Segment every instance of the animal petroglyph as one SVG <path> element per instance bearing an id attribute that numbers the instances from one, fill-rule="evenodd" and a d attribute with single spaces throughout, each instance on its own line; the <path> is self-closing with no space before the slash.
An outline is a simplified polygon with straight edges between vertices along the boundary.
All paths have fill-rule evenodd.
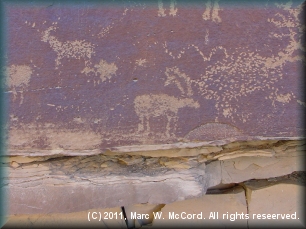
<path id="1" fill-rule="evenodd" d="M 56 36 L 51 35 L 51 31 L 56 31 L 57 27 L 56 26 L 52 26 L 45 30 L 42 34 L 42 41 L 47 42 L 48 42 L 51 48 L 57 53 L 57 57 L 55 61 L 56 63 L 56 69 L 58 69 L 62 59 L 65 58 L 83 59 L 85 62 L 85 66 L 87 66 L 90 62 L 91 57 L 94 53 L 94 45 L 84 40 L 67 41 L 63 42 L 59 41 L 56 37 Z"/>
<path id="2" fill-rule="evenodd" d="M 174 131 L 176 128 L 176 123 L 178 118 L 177 116 L 178 110 L 185 107 L 198 108 L 200 107 L 199 103 L 190 98 L 184 98 L 180 99 L 173 96 L 170 96 L 166 94 L 146 94 L 148 95 L 143 95 L 135 97 L 134 103 L 135 111 L 140 120 L 140 124 L 138 126 L 138 131 L 140 132 L 146 130 L 148 133 L 150 130 L 150 118 L 154 117 L 163 116 L 167 118 L 166 133 L 166 137 L 170 137 L 171 124 L 174 126 L 172 130 Z"/>
<path id="3" fill-rule="evenodd" d="M 208 0 L 206 4 L 206 9 L 203 14 L 202 16 L 204 20 L 212 20 L 213 22 L 220 23 L 221 21 L 221 19 L 219 15 L 219 10 L 220 10 L 218 2 L 219 2 L 219 0 L 213 1 Z"/>
<path id="4" fill-rule="evenodd" d="M 113 63 L 108 63 L 101 59 L 100 62 L 92 67 L 91 58 L 94 53 L 94 45 L 84 40 L 67 41 L 63 42 L 59 41 L 55 36 L 51 35 L 51 31 L 56 31 L 57 27 L 56 26 L 52 26 L 43 32 L 42 41 L 49 43 L 51 48 L 57 53 L 57 57 L 55 61 L 56 63 L 56 70 L 60 66 L 62 58 L 66 58 L 83 59 L 85 63 L 85 67 L 81 73 L 85 73 L 87 75 L 92 72 L 96 76 L 98 75 L 103 82 L 115 75 L 117 70 L 118 70 L 117 66 Z"/>
<path id="5" fill-rule="evenodd" d="M 176 123 L 178 119 L 177 113 L 179 109 L 186 107 L 190 107 L 196 109 L 200 107 L 199 103 L 191 98 L 187 98 L 193 95 L 193 92 L 191 86 L 191 80 L 186 74 L 182 72 L 176 67 L 168 68 L 167 66 L 165 73 L 167 77 L 164 86 L 168 85 L 173 84 L 180 90 L 182 96 L 179 98 L 165 94 L 149 94 L 137 96 L 134 101 L 135 112 L 138 116 L 140 120 L 138 127 L 138 132 L 145 131 L 149 133 L 150 129 L 150 118 L 162 116 L 167 118 L 166 131 L 166 136 L 170 138 L 170 131 L 174 132 L 176 129 Z M 173 126 L 171 129 L 171 125 Z"/>
<path id="6" fill-rule="evenodd" d="M 299 61 L 305 61 L 305 57 L 302 56 L 299 51 L 304 49 L 301 43 L 301 38 L 303 30 L 299 22 L 299 16 L 301 12 L 301 7 L 292 8 L 292 1 L 284 5 L 277 6 L 284 9 L 266 20 L 281 30 L 277 34 L 271 33 L 270 36 L 287 41 L 287 45 L 275 55 L 267 56 L 261 56 L 259 52 L 255 51 L 251 51 L 248 47 L 239 47 L 234 50 L 228 50 L 222 46 L 218 46 L 205 53 L 195 44 L 189 44 L 181 50 L 176 51 L 177 55 L 172 54 L 172 50 L 168 50 L 167 43 L 162 44 L 166 53 L 174 59 L 179 59 L 182 55 L 186 55 L 187 49 L 195 49 L 203 59 L 203 62 L 209 62 L 213 56 L 217 52 L 223 51 L 224 55 L 218 61 L 214 66 L 208 64 L 200 79 L 190 79 L 185 75 L 185 82 L 176 68 L 167 69 L 166 73 L 167 77 L 166 85 L 173 82 L 178 88 L 182 94 L 190 96 L 192 91 L 191 86 L 206 99 L 215 101 L 215 107 L 218 114 L 230 119 L 235 123 L 238 119 L 245 123 L 249 120 L 252 113 L 248 112 L 241 108 L 241 99 L 259 91 L 263 92 L 264 96 L 263 99 L 270 100 L 273 108 L 280 104 L 285 104 L 297 99 L 294 92 L 283 92 L 274 85 L 285 77 L 283 66 L 287 63 Z M 212 17 L 213 13 L 211 1 L 207 1 L 207 9 L 209 9 L 204 16 L 209 15 Z M 182 88 L 185 83 L 189 87 Z"/>
<path id="7" fill-rule="evenodd" d="M 296 98 L 293 92 L 282 94 L 275 84 L 284 77 L 283 67 L 286 63 L 306 60 L 298 51 L 302 49 L 301 40 L 301 28 L 299 28 L 299 16 L 301 8 L 292 9 L 290 1 L 287 5 L 281 5 L 288 14 L 278 13 L 272 17 L 267 19 L 268 22 L 273 24 L 279 28 L 287 28 L 287 30 L 280 30 L 276 37 L 279 39 L 288 40 L 287 46 L 276 55 L 265 57 L 256 52 L 250 50 L 246 47 L 238 48 L 228 56 L 224 49 L 225 57 L 219 60 L 217 65 L 208 65 L 204 74 L 202 74 L 200 80 L 192 80 L 193 84 L 206 99 L 215 101 L 215 107 L 218 113 L 234 121 L 237 117 L 244 122 L 248 120 L 251 114 L 243 111 L 240 107 L 242 105 L 238 102 L 242 98 L 250 95 L 256 92 L 261 91 L 265 93 L 265 99 L 270 100 L 273 107 L 277 107 L 277 103 L 287 103 Z M 203 62 L 209 60 L 213 52 L 208 56 L 205 57 L 201 51 L 195 46 L 193 46 L 203 58 Z M 300 29 L 300 34 L 296 31 Z"/>

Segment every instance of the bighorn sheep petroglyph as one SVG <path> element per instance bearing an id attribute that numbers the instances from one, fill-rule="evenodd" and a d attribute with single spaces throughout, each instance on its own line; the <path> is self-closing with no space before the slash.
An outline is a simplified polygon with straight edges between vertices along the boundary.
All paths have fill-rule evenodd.
<path id="1" fill-rule="evenodd" d="M 193 93 L 191 86 L 190 78 L 184 73 L 180 71 L 177 67 L 171 68 L 166 68 L 165 74 L 167 77 L 164 86 L 171 84 L 175 84 L 181 92 L 182 96 L 180 97 L 176 97 L 165 94 L 148 94 L 137 96 L 134 101 L 135 111 L 141 122 L 138 125 L 138 132 L 146 131 L 148 134 L 150 130 L 150 118 L 158 117 L 162 116 L 167 118 L 166 131 L 166 136 L 170 138 L 170 131 L 173 132 L 176 130 L 176 122 L 178 118 L 178 110 L 185 107 L 198 108 L 200 107 L 199 103 L 191 98 L 190 97 Z M 171 125 L 173 126 L 171 129 Z"/>
<path id="2" fill-rule="evenodd" d="M 184 98 L 180 99 L 173 96 L 170 96 L 166 94 L 147 94 L 145 95 L 141 95 L 136 97 L 134 101 L 135 112 L 138 116 L 140 120 L 140 124 L 138 126 L 138 131 L 140 132 L 146 130 L 148 133 L 150 130 L 150 126 L 149 122 L 150 118 L 154 117 L 165 116 L 167 119 L 166 134 L 169 138 L 171 127 L 170 129 L 171 121 L 174 126 L 175 131 L 178 109 L 186 107 L 199 108 L 200 106 L 198 102 L 190 98 Z"/>
<path id="3" fill-rule="evenodd" d="M 80 40 L 68 41 L 62 42 L 58 40 L 56 36 L 51 35 L 51 31 L 56 31 L 57 27 L 54 25 L 45 30 L 42 34 L 42 41 L 44 42 L 48 42 L 51 48 L 56 52 L 57 56 L 56 61 L 55 59 L 56 64 L 56 68 L 57 70 L 60 64 L 61 64 L 61 60 L 64 58 L 83 59 L 85 62 L 85 66 L 87 66 L 90 62 L 91 57 L 94 53 L 94 45 L 84 40 Z"/>

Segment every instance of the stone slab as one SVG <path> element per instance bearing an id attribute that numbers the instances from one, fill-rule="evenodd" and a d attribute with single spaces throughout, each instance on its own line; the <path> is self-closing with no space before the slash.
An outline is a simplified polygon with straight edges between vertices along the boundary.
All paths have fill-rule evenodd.
<path id="1" fill-rule="evenodd" d="M 254 142 L 242 143 L 236 142 L 222 147 L 223 150 L 212 156 L 208 155 L 208 157 L 215 158 L 219 160 L 208 162 L 205 169 L 207 185 L 208 188 L 213 188 L 218 185 L 244 182 L 253 179 L 266 179 L 276 177 L 280 177 L 296 171 L 304 171 L 305 167 L 303 163 L 305 160 L 305 141 L 269 142 Z M 266 155 L 262 152 L 268 152 Z"/>
<path id="2" fill-rule="evenodd" d="M 285 155 L 273 157 L 242 157 L 221 161 L 222 176 L 221 183 L 225 184 L 228 183 L 238 183 L 249 180 L 254 179 L 264 179 L 281 176 L 285 175 L 290 174 L 295 171 L 301 171 L 305 170 L 304 166 L 301 162 L 305 160 L 305 151 L 297 151 L 297 152 Z"/>
<path id="3" fill-rule="evenodd" d="M 125 211 L 127 216 L 128 222 L 128 228 L 140 228 L 140 227 L 148 225 L 152 223 L 154 219 L 154 214 L 159 211 L 163 208 L 165 204 L 156 205 L 146 204 L 136 204 L 138 205 L 127 206 L 125 207 Z"/>
<path id="4" fill-rule="evenodd" d="M 164 160 L 159 163 L 158 159 L 153 158 L 122 158 L 117 159 L 113 157 L 107 158 L 103 155 L 95 155 L 97 156 L 79 157 L 54 158 L 44 161 L 39 157 L 37 163 L 17 157 L 11 163 L 9 170 L 9 177 L 4 180 L 6 185 L 2 188 L 8 192 L 8 214 L 37 214 L 60 213 L 68 213 L 95 208 L 105 208 L 123 206 L 129 206 L 140 203 L 157 204 L 164 204 L 186 199 L 202 196 L 207 191 L 205 176 L 205 164 L 197 164 L 193 167 L 184 166 L 183 161 L 174 161 Z"/>
<path id="5" fill-rule="evenodd" d="M 228 188 L 238 183 L 253 179 L 263 179 L 283 176 L 303 169 L 301 162 L 305 153 L 301 148 L 306 143 L 303 141 L 274 141 L 270 142 L 251 142 L 233 143 L 220 147 L 173 150 L 142 152 L 135 153 L 131 152 L 121 153 L 108 152 L 104 154 L 88 156 L 55 156 L 33 157 L 13 156 L 9 157 L 5 168 L 9 172 L 3 180 L 5 186 L 3 188 L 8 191 L 8 209 L 10 214 L 66 213 L 95 208 L 102 208 L 122 206 L 129 206 L 142 203 L 155 204 L 165 204 L 186 199 L 202 196 L 210 188 L 210 193 L 220 189 Z M 213 159 L 219 155 L 236 156 L 232 159 L 220 160 L 213 160 L 206 158 L 211 155 Z M 273 150 L 273 157 L 261 157 L 262 151 Z M 253 157 L 248 155 L 251 148 Z M 239 151 L 239 158 L 234 153 Z"/>
<path id="6" fill-rule="evenodd" d="M 164 205 L 160 212 L 162 217 L 153 220 L 152 228 L 193 228 L 247 228 L 247 219 L 243 218 L 246 213 L 247 215 L 247 207 L 244 190 L 240 187 L 236 187 L 228 192 L 221 194 L 213 194 L 205 195 L 201 197 Z M 224 219 L 222 218 L 224 213 Z M 236 215 L 240 213 L 240 216 Z M 217 211 L 218 213 L 218 219 L 217 216 Z"/>
<path id="7" fill-rule="evenodd" d="M 290 228 L 305 228 L 305 217 L 304 212 L 305 204 L 305 200 L 304 196 L 305 192 L 305 186 L 293 181 L 285 181 L 271 182 L 263 180 L 259 181 L 250 181 L 245 184 L 248 198 L 248 207 L 250 219 L 248 220 L 249 228 L 267 227 Z"/>
<path id="8" fill-rule="evenodd" d="M 88 209 L 87 211 L 77 212 L 62 214 L 42 214 L 20 215 L 10 215 L 7 219 L 6 224 L 2 227 L 3 229 L 8 228 L 73 228 L 120 228 L 124 229 L 128 227 L 127 226 L 124 219 L 123 214 L 120 207 L 115 208 L 101 209 Z M 112 219 L 109 219 L 111 215 Z M 99 217 L 101 213 L 101 218 Z"/>

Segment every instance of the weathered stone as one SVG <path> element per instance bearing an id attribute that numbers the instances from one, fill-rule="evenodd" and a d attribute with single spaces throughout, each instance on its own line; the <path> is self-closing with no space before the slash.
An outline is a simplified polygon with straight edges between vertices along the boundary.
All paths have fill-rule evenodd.
<path id="1" fill-rule="evenodd" d="M 222 176 L 222 172 L 221 165 L 220 161 L 213 161 L 206 166 L 205 171 L 207 179 L 206 178 L 207 183 L 207 187 L 210 188 L 218 185 L 221 184 Z"/>
<path id="2" fill-rule="evenodd" d="M 149 150 L 145 151 L 141 150 L 133 151 L 133 147 L 128 150 L 124 151 L 125 154 L 132 155 L 139 155 L 151 157 L 169 157 L 173 158 L 178 157 L 189 157 L 201 155 L 210 155 L 208 154 L 219 152 L 223 150 L 221 146 L 207 146 L 201 147 L 203 144 L 199 145 L 190 145 L 191 148 L 187 147 L 187 144 L 185 147 L 187 148 L 180 148 L 182 149 L 179 148 L 184 146 L 185 145 L 179 146 L 180 145 L 174 146 L 171 147 L 175 147 L 178 149 L 164 149 L 158 150 L 158 147 L 161 147 L 159 146 L 154 146 L 152 147 L 156 149 L 154 150 Z M 104 154 L 109 155 L 113 155 L 117 153 L 115 152 L 107 152 Z"/>
<path id="3" fill-rule="evenodd" d="M 184 155 L 188 155 L 188 151 L 206 152 L 202 154 L 191 153 L 190 157 L 158 157 L 159 150 L 154 152 L 154 157 L 144 156 L 148 154 L 113 153 L 109 152 L 103 155 L 66 157 L 56 156 L 26 158 L 21 156 L 9 157 L 8 164 L 9 178 L 6 182 L 9 186 L 9 214 L 31 214 L 81 211 L 92 208 L 125 206 L 139 203 L 164 204 L 200 196 L 205 193 L 208 188 L 213 189 L 225 188 L 234 183 L 239 183 L 247 180 L 267 178 L 284 175 L 302 169 L 297 162 L 302 158 L 303 151 L 299 151 L 298 147 L 304 143 L 296 141 L 293 143 L 289 141 L 280 142 L 276 141 L 260 143 L 259 154 L 266 147 L 282 147 L 281 153 L 279 149 L 274 157 L 251 157 L 247 156 L 226 160 L 210 161 L 206 156 L 224 154 L 228 152 L 233 152 L 237 149 L 244 148 L 247 153 L 250 148 L 249 144 L 254 147 L 255 143 L 247 144 L 243 141 L 240 148 L 238 143 L 212 148 L 206 151 L 201 149 L 167 150 L 159 154 L 164 155 L 168 152 L 184 152 Z M 54 204 L 62 202 L 61 196 L 65 196 L 66 205 Z M 199 156 L 204 158 L 199 160 Z M 75 198 L 80 200 L 75 202 Z M 253 152 L 257 151 L 253 148 Z"/>
<path id="4" fill-rule="evenodd" d="M 127 228 L 123 215 L 121 208 L 110 208 L 108 209 L 90 209 L 86 211 L 69 213 L 63 214 L 52 214 L 48 213 L 44 214 L 18 215 L 17 216 L 11 215 L 8 217 L 7 222 L 3 228 L 69 228 L 108 228 Z M 101 219 L 99 218 L 101 213 Z"/>
<path id="5" fill-rule="evenodd" d="M 36 187 L 31 187 L 25 188 L 15 187 L 9 191 L 9 213 L 20 214 L 56 213 L 57 212 L 69 212 L 87 209 L 90 207 L 130 205 L 136 203 L 146 202 L 155 204 L 160 203 L 167 203 L 192 197 L 203 195 L 202 188 L 198 183 L 191 182 L 186 179 L 181 183 L 181 177 L 172 178 L 162 177 L 150 181 L 138 180 L 139 184 L 132 184 L 139 179 L 135 177 L 122 182 L 123 184 L 118 185 L 111 184 L 111 179 L 116 179 L 117 182 L 122 181 L 123 177 L 109 177 L 105 183 L 91 184 L 88 182 L 81 182 L 53 186 L 47 185 L 40 185 Z M 52 185 L 57 182 L 52 179 Z M 44 183 L 48 183 L 47 179 Z"/>
<path id="6" fill-rule="evenodd" d="M 129 206 L 125 207 L 125 211 L 127 216 L 128 222 L 128 228 L 139 228 L 145 225 L 151 224 L 154 218 L 154 214 L 153 213 L 160 211 L 164 206 L 164 204 L 159 205 L 139 204 L 137 205 Z"/>
<path id="7" fill-rule="evenodd" d="M 5 93 L 9 104 L 7 129 L 8 137 L 9 177 L 5 177 L 3 189 L 9 192 L 9 214 L 69 213 L 94 208 L 129 206 L 139 203 L 162 204 L 202 196 L 208 188 L 228 187 L 250 179 L 268 178 L 287 174 L 302 168 L 297 161 L 303 158 L 299 147 L 303 147 L 300 121 L 305 102 L 300 89 L 301 75 L 300 67 L 305 63 L 302 41 L 304 29 L 301 21 L 303 8 L 302 1 L 290 1 L 285 4 L 273 1 L 248 7 L 234 3 L 230 7 L 226 1 L 211 0 L 186 6 L 184 2 L 159 0 L 153 3 L 145 2 L 123 2 L 115 6 L 109 3 L 87 3 L 74 5 L 55 3 L 48 5 L 29 5 L 20 7 L 19 3 L 5 2 L 5 32 L 7 36 L 6 83 Z M 195 205 L 199 210 L 223 213 L 234 211 L 247 212 L 243 192 L 236 189 L 237 193 L 204 196 L 200 201 L 195 199 L 167 205 L 162 211 L 168 212 L 172 205 L 181 211 L 195 212 L 190 208 L 183 208 L 182 203 Z M 208 222 L 213 225 L 246 227 L 246 221 L 228 220 Z M 148 222 L 137 221 L 132 223 L 136 228 Z M 190 221 L 182 221 L 182 225 L 190 225 Z M 210 207 L 204 209 L 202 203 Z"/>
<path id="8" fill-rule="evenodd" d="M 267 149 L 261 150 L 262 149 L 250 150 L 247 149 L 243 150 L 239 150 L 229 153 L 228 153 L 225 155 L 222 154 L 218 155 L 210 159 L 226 160 L 236 158 L 243 156 L 252 157 L 252 156 L 254 157 L 258 156 L 265 157 L 270 157 L 274 156 L 275 152 L 271 149 Z"/>
<path id="9" fill-rule="evenodd" d="M 50 7 L 41 6 L 29 7 L 20 7 L 16 4 L 5 3 L 6 14 L 7 50 L 6 93 L 10 103 L 8 129 L 8 151 L 10 155 L 40 156 L 49 155 L 91 155 L 111 151 L 132 151 L 138 147 L 144 151 L 149 150 L 191 147 L 197 145 L 210 145 L 212 141 L 226 143 L 241 140 L 292 139 L 299 138 L 300 114 L 305 103 L 299 90 L 301 76 L 299 68 L 305 59 L 301 54 L 302 26 L 301 20 L 302 2 L 283 4 L 271 1 L 251 7 L 239 7 L 239 16 L 235 8 L 228 6 L 226 2 L 208 1 L 202 4 L 194 3 L 187 8 L 183 2 L 171 1 L 159 1 L 154 3 L 132 3 L 92 5 L 77 4 L 72 7 L 55 3 Z M 135 22 L 133 27 L 129 26 L 131 21 Z"/>
<path id="10" fill-rule="evenodd" d="M 195 227 L 208 228 L 214 227 L 221 228 L 228 227 L 243 228 L 247 228 L 247 221 L 244 216 L 247 212 L 247 207 L 244 190 L 240 187 L 236 187 L 228 192 L 224 192 L 223 194 L 213 194 L 205 195 L 199 198 L 191 199 L 168 204 L 163 207 L 160 212 L 162 214 L 160 219 L 153 219 L 153 228 L 162 228 L 166 227 L 179 228 L 181 227 L 186 228 L 191 228 Z M 194 219 L 182 219 L 182 217 L 192 216 L 187 214 L 196 214 Z M 235 214 L 240 214 L 239 218 L 231 219 Z M 178 218 L 176 219 L 172 219 L 173 214 L 177 214 Z M 218 218 L 211 218 L 215 212 L 215 217 L 218 211 Z"/>
<path id="11" fill-rule="evenodd" d="M 253 179 L 263 179 L 282 176 L 288 174 L 290 174 L 295 171 L 303 171 L 304 167 L 303 162 L 305 158 L 305 151 L 302 145 L 306 143 L 303 141 L 289 141 L 285 142 L 271 141 L 266 141 L 261 143 L 257 142 L 241 143 L 240 148 L 238 142 L 222 146 L 223 150 L 217 153 L 220 155 L 225 155 L 230 156 L 236 153 L 235 149 L 245 148 L 238 151 L 239 157 L 235 157 L 227 159 L 222 156 L 218 157 L 225 160 L 208 162 L 205 170 L 206 174 L 206 179 L 208 188 L 222 184 L 240 183 L 241 182 Z M 248 154 L 250 147 L 255 147 L 256 145 L 260 148 L 267 147 L 271 147 L 270 151 L 276 149 L 276 153 L 273 153 L 274 157 L 262 157 L 262 153 L 263 149 L 256 150 L 252 150 L 254 156 Z M 214 158 L 214 155 L 208 155 L 207 161 L 210 158 Z M 268 151 L 266 148 L 264 151 Z"/>
<path id="12" fill-rule="evenodd" d="M 13 165 L 9 170 L 9 214 L 18 214 L 63 213 L 67 213 L 75 211 L 82 211 L 87 209 L 123 206 L 139 203 L 162 204 L 203 195 L 206 191 L 205 168 L 205 164 L 201 164 L 191 161 L 190 164 L 195 166 L 188 169 L 181 165 L 181 162 L 177 157 L 171 165 L 165 163 L 166 162 L 170 163 L 169 159 L 165 158 L 163 163 L 158 163 L 158 158 L 152 162 L 150 160 L 135 158 L 138 163 L 137 165 L 132 163 L 132 158 L 127 156 L 120 161 L 120 158 L 108 157 L 101 155 L 87 157 L 75 157 L 55 158 L 44 161 L 25 163 L 20 163 L 18 167 L 14 168 Z M 129 165 L 120 162 L 123 161 L 128 161 L 128 157 L 130 161 Z M 13 159 L 20 162 L 17 156 Z M 187 163 L 189 162 L 186 158 L 183 162 Z M 107 167 L 100 166 L 107 163 Z M 63 201 L 63 197 L 66 204 L 61 204 Z"/>
<path id="13" fill-rule="evenodd" d="M 281 176 L 291 173 L 295 171 L 304 171 L 304 167 L 301 162 L 304 161 L 305 155 L 305 151 L 295 151 L 294 153 L 278 155 L 274 157 L 241 157 L 229 160 L 221 161 L 222 177 L 221 181 L 223 184 L 230 183 L 237 183 L 252 179 L 262 179 Z"/>
<path id="14" fill-rule="evenodd" d="M 250 217 L 248 221 L 249 228 L 268 227 L 299 228 L 305 228 L 305 217 L 304 213 L 305 201 L 303 197 L 305 193 L 305 186 L 300 185 L 296 182 L 288 181 L 285 184 L 284 181 L 278 182 L 271 182 L 262 180 L 260 181 L 253 181 L 245 183 L 248 201 L 248 208 Z"/>

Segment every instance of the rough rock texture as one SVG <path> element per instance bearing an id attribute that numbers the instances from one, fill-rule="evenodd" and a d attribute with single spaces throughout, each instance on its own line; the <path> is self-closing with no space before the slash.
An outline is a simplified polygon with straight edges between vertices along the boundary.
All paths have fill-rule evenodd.
<path id="1" fill-rule="evenodd" d="M 206 148 L 183 149 L 148 152 L 131 152 L 121 153 L 109 152 L 105 155 L 83 156 L 24 157 L 18 156 L 8 158 L 8 177 L 7 181 L 9 193 L 9 214 L 67 213 L 94 208 L 102 208 L 133 205 L 138 203 L 161 204 L 167 204 L 175 201 L 202 196 L 209 189 L 213 189 L 219 185 L 228 185 L 252 179 L 262 179 L 280 176 L 303 170 L 301 163 L 303 161 L 305 152 L 303 148 L 305 141 L 258 141 L 254 142 L 238 142 Z M 62 204 L 62 197 L 65 197 L 65 204 Z M 223 155 L 228 155 L 226 159 Z"/>
<path id="2" fill-rule="evenodd" d="M 114 214 L 118 214 L 122 212 L 120 207 L 116 208 L 102 209 L 88 209 L 87 211 L 77 212 L 62 214 L 40 214 L 24 215 L 12 216 L 8 217 L 7 222 L 3 228 L 62 228 L 66 227 L 67 228 L 120 228 L 127 228 L 124 218 L 118 217 L 114 217 L 111 219 L 105 219 L 106 213 L 109 215 L 110 212 Z M 98 214 L 93 214 L 94 218 L 98 218 L 95 220 L 91 218 L 91 221 L 88 220 L 88 212 L 90 212 L 90 216 L 94 212 Z M 103 214 L 99 222 L 99 213 Z"/>
<path id="3" fill-rule="evenodd" d="M 205 227 L 222 228 L 248 228 L 269 227 L 273 226 L 279 228 L 305 228 L 305 220 L 303 207 L 305 203 L 303 196 L 305 192 L 306 176 L 306 172 L 295 172 L 289 175 L 262 180 L 253 180 L 244 182 L 231 188 L 216 188 L 210 191 L 210 193 L 197 198 L 160 205 L 140 204 L 128 206 L 124 208 L 102 209 L 89 209 L 82 212 L 66 213 L 62 214 L 22 215 L 19 214 L 10 216 L 4 228 L 15 228 L 20 225 L 28 228 L 45 226 L 76 226 L 109 228 L 162 228 L 166 227 L 177 228 L 182 227 L 186 228 L 195 227 L 201 228 Z M 279 217 L 278 221 L 272 218 L 272 217 Z M 263 217 L 270 217 L 264 221 Z M 103 216 L 99 220 L 99 214 Z M 113 220 L 109 219 L 112 214 Z M 123 211 L 126 215 L 126 219 L 124 217 Z M 287 220 L 286 217 L 293 217 Z M 116 217 L 113 216 L 117 213 Z"/>
<path id="4" fill-rule="evenodd" d="M 280 181 L 267 181 L 263 180 L 259 181 L 251 181 L 245 183 L 248 205 L 248 209 L 251 216 L 248 222 L 249 228 L 257 228 L 261 226 L 274 226 L 287 228 L 290 227 L 296 228 L 297 227 L 306 227 L 304 215 L 305 207 L 305 182 L 302 183 L 288 179 L 284 179 Z M 273 214 L 281 214 L 277 216 L 273 219 Z M 266 215 L 264 219 L 263 213 Z M 268 218 L 268 214 L 270 214 L 270 218 Z"/>
<path id="5" fill-rule="evenodd" d="M 198 227 L 202 226 L 222 228 L 226 227 L 245 228 L 247 227 L 247 219 L 230 220 L 230 214 L 238 212 L 240 214 L 247 214 L 247 207 L 244 190 L 240 187 L 236 188 L 222 194 L 217 194 L 205 195 L 201 198 L 193 199 L 172 203 L 165 206 L 161 211 L 162 214 L 161 219 L 155 219 L 153 222 L 153 228 L 161 228 L 162 226 L 181 227 Z M 215 213 L 218 212 L 218 220 L 216 215 L 212 215 L 211 213 Z M 225 214 L 225 219 L 222 219 L 223 214 Z M 179 218 L 173 218 L 173 214 L 176 216 Z M 193 220 L 192 214 L 196 214 Z M 191 219 L 186 218 L 191 216 Z"/>
<path id="6" fill-rule="evenodd" d="M 140 204 L 136 205 L 130 206 L 125 207 L 125 211 L 127 216 L 128 222 L 127 226 L 129 227 L 127 228 L 139 228 L 145 225 L 151 224 L 153 222 L 154 218 L 154 213 L 155 213 L 161 210 L 165 205 L 163 204 L 157 205 Z M 136 214 L 136 219 L 135 217 Z"/>
<path id="7" fill-rule="evenodd" d="M 7 152 L 4 165 L 8 173 L 1 188 L 8 193 L 7 204 L 10 217 L 9 225 L 26 220 L 25 225 L 66 224 L 75 219 L 76 224 L 86 224 L 88 208 L 129 214 L 125 219 L 99 222 L 105 226 L 136 227 L 172 224 L 171 220 L 155 220 L 153 212 L 159 212 L 165 215 L 172 211 L 203 214 L 218 212 L 219 216 L 229 213 L 257 214 L 281 210 L 282 214 L 296 211 L 301 218 L 300 205 L 292 202 L 298 199 L 298 186 L 288 174 L 300 174 L 304 169 L 305 141 L 302 135 L 301 118 L 306 105 L 300 86 L 302 81 L 301 66 L 305 64 L 305 48 L 302 43 L 305 27 L 302 22 L 305 5 L 302 1 L 269 1 L 257 4 L 212 0 L 201 2 L 159 1 L 121 1 L 117 4 L 110 1 L 77 3 L 72 5 L 58 2 L 35 4 L 4 1 L 5 18 L 3 27 L 6 39 L 5 93 L 8 105 L 7 116 Z M 209 221 L 206 225 L 253 227 L 265 221 L 221 219 Z M 181 220 L 173 220 L 180 226 L 202 225 L 203 220 Z M 141 218 L 132 218 L 133 210 L 143 214 Z M 257 183 L 253 179 L 269 179 Z M 278 176 L 278 183 L 271 182 Z"/>
<path id="8" fill-rule="evenodd" d="M 216 157 L 221 161 L 214 161 L 208 164 L 206 169 L 206 173 L 211 175 L 208 186 L 209 187 L 220 184 L 237 183 L 247 180 L 254 179 L 261 179 L 280 176 L 289 174 L 295 171 L 304 171 L 305 152 L 303 148 L 304 141 L 289 141 L 285 143 L 281 141 L 277 142 L 269 141 L 271 142 L 256 142 L 258 146 L 256 146 L 255 142 L 249 142 L 249 147 L 244 147 L 243 144 L 235 146 L 236 145 L 226 146 L 224 148 L 225 153 L 220 153 Z M 257 150 L 251 149 L 253 147 L 259 147 Z M 236 151 L 232 149 L 237 149 L 238 146 L 240 149 Z M 230 149 L 234 152 L 229 152 L 228 149 Z M 206 158 L 210 158 L 209 154 Z M 250 157 L 250 152 L 252 153 Z"/>
<path id="9" fill-rule="evenodd" d="M 187 148 L 197 142 L 207 146 L 212 141 L 232 142 L 238 140 L 288 139 L 302 137 L 299 115 L 305 105 L 300 88 L 300 67 L 305 59 L 302 53 L 302 1 L 283 3 L 276 1 L 257 4 L 242 4 L 216 0 L 189 4 L 184 2 L 159 0 L 155 2 L 123 2 L 119 4 L 90 2 L 86 4 L 63 5 L 59 3 L 43 4 L 36 7 L 29 5 L 22 7 L 9 1 L 5 3 L 7 44 L 6 93 L 9 100 L 8 155 L 46 156 L 58 154 L 67 155 L 88 155 L 99 154 L 106 151 L 134 151 L 138 148 L 143 150 L 169 148 L 175 148 L 183 142 Z"/>

